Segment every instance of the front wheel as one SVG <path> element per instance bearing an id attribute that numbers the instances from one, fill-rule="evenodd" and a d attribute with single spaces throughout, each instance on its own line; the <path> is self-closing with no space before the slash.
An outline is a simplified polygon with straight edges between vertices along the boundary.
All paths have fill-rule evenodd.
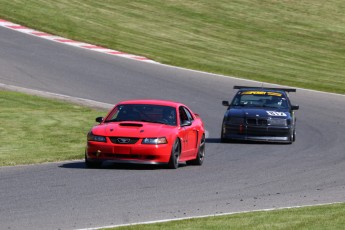
<path id="1" fill-rule="evenodd" d="M 196 158 L 193 160 L 187 162 L 188 164 L 193 165 L 199 165 L 199 166 L 203 164 L 204 159 L 205 155 L 205 136 L 203 135 L 202 139 L 201 139 L 197 154 L 196 153 Z"/>
<path id="2" fill-rule="evenodd" d="M 179 164 L 179 159 L 181 150 L 180 143 L 178 139 L 176 139 L 172 148 L 170 159 L 168 164 L 168 168 L 173 169 L 177 169 Z"/>
<path id="3" fill-rule="evenodd" d="M 228 141 L 224 138 L 223 131 L 221 134 L 220 142 L 222 143 L 226 143 Z"/>
<path id="4" fill-rule="evenodd" d="M 222 130 L 220 140 L 221 143 L 230 143 L 231 141 L 231 139 L 225 138 Z"/>
<path id="5" fill-rule="evenodd" d="M 296 137 L 296 132 L 294 129 L 291 133 L 289 138 L 289 142 L 287 143 L 292 144 L 294 141 L 295 143 Z"/>
<path id="6" fill-rule="evenodd" d="M 86 155 L 86 151 L 85 153 L 85 164 L 86 168 L 100 168 L 102 164 L 101 162 L 93 162 L 89 161 Z"/>

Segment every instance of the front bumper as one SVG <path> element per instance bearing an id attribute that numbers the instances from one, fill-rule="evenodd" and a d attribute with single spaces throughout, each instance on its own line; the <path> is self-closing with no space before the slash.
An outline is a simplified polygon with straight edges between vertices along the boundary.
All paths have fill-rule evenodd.
<path id="1" fill-rule="evenodd" d="M 291 142 L 291 134 L 292 130 L 291 126 L 266 126 L 268 125 L 258 126 L 243 125 L 235 124 L 228 124 L 224 123 L 222 127 L 222 138 L 225 139 L 241 140 L 256 141 L 279 142 Z"/>
<path id="2" fill-rule="evenodd" d="M 100 142 L 88 141 L 86 148 L 86 157 L 88 161 L 93 162 L 99 162 L 108 161 L 116 163 L 124 163 L 147 164 L 164 164 L 168 163 L 170 158 L 171 152 L 171 148 L 170 144 L 162 144 L 158 145 L 150 144 L 143 144 L 139 143 L 133 144 L 117 144 L 106 142 L 108 143 Z"/>

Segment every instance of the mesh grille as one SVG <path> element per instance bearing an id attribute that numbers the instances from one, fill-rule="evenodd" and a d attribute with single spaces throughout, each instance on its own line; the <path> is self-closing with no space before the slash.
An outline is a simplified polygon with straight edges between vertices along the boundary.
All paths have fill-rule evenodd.
<path id="1" fill-rule="evenodd" d="M 247 118 L 246 120 L 248 125 L 256 125 L 260 126 L 265 125 L 263 126 L 267 125 L 267 119 L 257 118 Z"/>
<path id="2" fill-rule="evenodd" d="M 135 144 L 139 139 L 140 138 L 135 138 L 119 137 L 109 137 L 112 143 L 119 144 Z"/>

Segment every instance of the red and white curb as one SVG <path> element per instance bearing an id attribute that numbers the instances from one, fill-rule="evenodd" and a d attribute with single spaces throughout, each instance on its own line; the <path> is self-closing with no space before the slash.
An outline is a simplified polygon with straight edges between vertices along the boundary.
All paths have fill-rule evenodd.
<path id="1" fill-rule="evenodd" d="M 147 62 L 156 63 L 158 63 L 145 57 L 130 54 L 115 50 L 109 49 L 103 47 L 90 44 L 73 40 L 53 35 L 43 32 L 28 28 L 24 26 L 17 24 L 1 19 L 0 20 L 0 26 L 20 32 L 38 37 L 56 42 L 85 49 L 103 53 L 111 55 L 118 56 L 135 60 Z"/>

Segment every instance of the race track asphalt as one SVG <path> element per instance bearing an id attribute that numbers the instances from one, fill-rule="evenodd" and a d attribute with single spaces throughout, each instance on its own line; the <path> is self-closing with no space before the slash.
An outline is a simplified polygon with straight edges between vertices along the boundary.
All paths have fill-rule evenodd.
<path id="1" fill-rule="evenodd" d="M 291 145 L 248 143 L 220 143 L 220 128 L 225 107 L 221 105 L 221 100 L 229 100 L 234 94 L 233 85 L 262 85 L 259 83 L 182 69 L 168 66 L 142 62 L 108 55 L 59 44 L 0 27 L 0 83 L 12 85 L 114 104 L 123 99 L 150 98 L 165 99 L 180 101 L 186 104 L 203 118 L 208 132 L 205 163 L 200 167 L 182 166 L 176 170 L 152 167 L 106 165 L 103 169 L 86 169 L 82 161 L 63 162 L 35 165 L 0 168 L 0 229 L 77 229 L 167 219 L 242 211 L 317 204 L 345 201 L 345 140 L 344 136 L 345 124 L 345 96 L 322 93 L 299 89 L 291 97 L 293 103 L 301 105 L 297 113 L 297 141 Z M 2 135 L 0 143 L 6 141 Z"/>

